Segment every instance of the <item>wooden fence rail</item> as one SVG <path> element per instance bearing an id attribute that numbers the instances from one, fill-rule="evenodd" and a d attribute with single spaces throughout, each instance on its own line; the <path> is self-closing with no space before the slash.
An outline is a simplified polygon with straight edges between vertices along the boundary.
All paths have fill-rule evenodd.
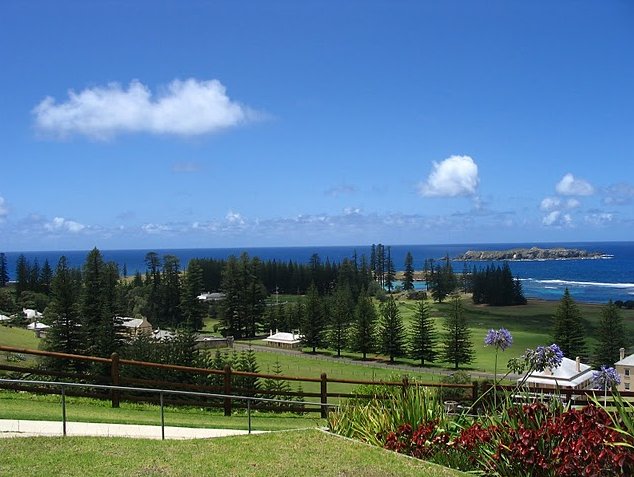
<path id="1" fill-rule="evenodd" d="M 39 367 L 30 368 L 5 364 L 0 365 L 0 370 L 29 375 L 60 377 L 86 382 L 118 386 L 128 384 L 150 388 L 165 389 L 176 389 L 207 392 L 220 392 L 225 395 L 279 395 L 299 398 L 298 409 L 320 412 L 323 418 L 327 416 L 327 405 L 343 399 L 366 398 L 373 397 L 367 391 L 355 392 L 339 392 L 329 391 L 329 384 L 335 383 L 362 386 L 406 387 L 414 385 L 440 389 L 470 390 L 470 401 L 475 402 L 481 393 L 477 382 L 470 384 L 456 384 L 412 382 L 405 376 L 402 381 L 370 381 L 351 379 L 329 378 L 325 372 L 318 377 L 302 377 L 237 371 L 228 366 L 221 370 L 122 359 L 115 353 L 109 358 L 62 353 L 5 346 L 0 346 L 2 352 L 39 356 L 54 360 L 77 361 L 102 365 L 97 367 L 100 373 L 107 372 L 106 376 L 99 374 L 75 373 Z M 236 378 L 249 378 L 310 383 L 319 383 L 319 392 L 281 391 L 270 391 L 240 387 L 235 381 Z M 182 373 L 190 378 L 192 382 L 179 382 L 150 378 L 142 375 L 150 370 Z M 587 395 L 602 397 L 601 392 L 559 389 L 558 393 L 573 402 L 587 401 Z M 230 397 L 201 404 L 210 407 L 223 407 L 225 415 L 230 416 L 234 408 L 239 408 L 243 405 Z M 149 396 L 122 395 L 122 391 L 112 389 L 108 397 L 113 407 L 119 407 L 121 399 L 131 401 L 147 400 Z M 532 393 L 554 393 L 552 389 L 530 389 Z M 322 404 L 321 408 L 310 407 L 311 401 L 303 401 L 308 398 Z M 514 390 L 513 387 L 498 386 L 498 389 Z M 634 397 L 634 392 L 620 394 L 626 397 L 630 396 Z M 209 382 L 206 378 L 216 377 L 216 382 Z M 37 389 L 36 392 L 45 392 L 45 389 Z M 94 397 L 104 398 L 103 393 Z M 194 404 L 184 401 L 180 404 Z"/>

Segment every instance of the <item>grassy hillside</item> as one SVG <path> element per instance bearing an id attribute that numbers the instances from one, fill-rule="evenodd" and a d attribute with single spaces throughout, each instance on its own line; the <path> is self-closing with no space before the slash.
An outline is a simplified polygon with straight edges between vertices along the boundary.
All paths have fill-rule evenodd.
<path id="1" fill-rule="evenodd" d="M 164 441 L 118 438 L 81 438 L 77 437 L 59 438 L 24 438 L 0 439 L 0 475 L 50 476 L 52 473 L 69 477 L 90 475 L 96 477 L 121 475 L 132 476 L 191 476 L 202 475 L 247 477 L 272 476 L 310 477 L 314 476 L 403 477 L 453 477 L 465 474 L 370 446 L 323 433 L 317 430 L 310 430 L 186 441 Z M 24 458 L 30 455 L 36 458 Z"/>

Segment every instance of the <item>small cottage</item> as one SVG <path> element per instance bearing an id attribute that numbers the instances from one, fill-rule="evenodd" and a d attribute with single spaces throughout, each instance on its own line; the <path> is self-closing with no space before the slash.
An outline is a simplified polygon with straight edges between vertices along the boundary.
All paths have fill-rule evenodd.
<path id="1" fill-rule="evenodd" d="M 593 374 L 591 366 L 581 363 L 579 356 L 574 360 L 564 357 L 560 366 L 554 369 L 548 368 L 541 372 L 535 371 L 531 372 L 526 379 L 525 383 L 528 387 L 552 389 L 560 388 L 573 389 L 588 389 L 592 387 L 592 382 Z M 520 383 L 524 378 L 518 380 Z"/>
<path id="2" fill-rule="evenodd" d="M 263 340 L 268 346 L 279 348 L 288 349 L 301 349 L 301 341 L 304 336 L 300 335 L 298 329 L 291 332 L 279 332 L 277 329 L 274 334 L 271 329 L 269 336 Z"/>
<path id="3" fill-rule="evenodd" d="M 127 336 L 133 338 L 142 333 L 152 337 L 153 331 L 152 326 L 148 320 L 144 317 L 139 318 L 123 317 L 116 317 L 119 318 Z"/>

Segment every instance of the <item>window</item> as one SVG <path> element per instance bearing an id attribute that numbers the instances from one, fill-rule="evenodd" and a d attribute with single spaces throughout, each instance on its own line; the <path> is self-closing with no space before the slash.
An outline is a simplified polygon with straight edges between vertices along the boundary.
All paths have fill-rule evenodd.
<path id="1" fill-rule="evenodd" d="M 625 390 L 630 390 L 630 383 L 626 383 L 624 384 Z"/>
<path id="2" fill-rule="evenodd" d="M 630 376 L 630 370 L 629 368 L 625 368 L 624 371 L 624 375 L 626 376 Z"/>

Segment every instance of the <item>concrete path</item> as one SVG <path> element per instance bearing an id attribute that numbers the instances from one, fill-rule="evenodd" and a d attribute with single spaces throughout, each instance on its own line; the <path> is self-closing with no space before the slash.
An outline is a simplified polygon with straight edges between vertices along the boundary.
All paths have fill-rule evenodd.
<path id="1" fill-rule="evenodd" d="M 67 435 L 71 436 L 126 437 L 156 439 L 161 439 L 161 427 L 152 425 L 138 425 L 76 422 L 67 422 Z M 0 419 L 0 437 L 63 436 L 62 421 L 42 421 L 20 420 Z M 189 428 L 165 426 L 165 439 L 192 439 L 221 437 L 248 434 L 247 430 L 219 429 Z M 252 431 L 252 434 L 265 432 L 267 431 Z"/>

